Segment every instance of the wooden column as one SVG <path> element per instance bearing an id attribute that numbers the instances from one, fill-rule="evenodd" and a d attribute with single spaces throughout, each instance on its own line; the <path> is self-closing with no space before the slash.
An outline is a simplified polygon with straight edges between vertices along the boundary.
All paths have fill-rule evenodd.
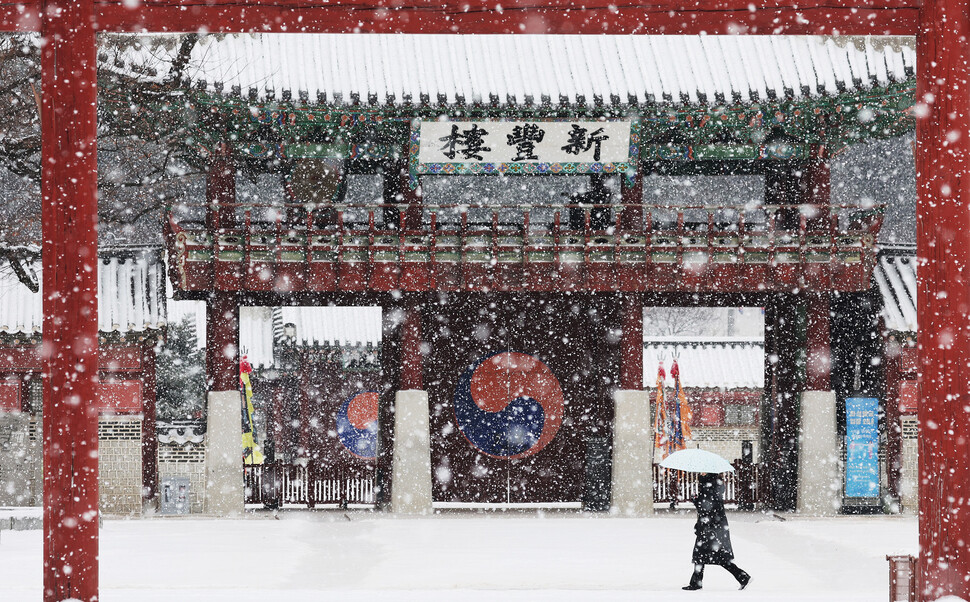
<path id="1" fill-rule="evenodd" d="M 801 388 L 798 378 L 797 360 L 801 343 L 797 325 L 797 307 L 792 296 L 781 295 L 772 300 L 771 308 L 766 312 L 769 318 L 775 363 L 771 366 L 768 408 L 770 414 L 761 418 L 770 422 L 766 425 L 767 443 L 765 451 L 769 472 L 770 502 L 773 509 L 785 511 L 794 510 L 796 506 L 798 415 L 797 411 Z"/>
<path id="2" fill-rule="evenodd" d="M 919 270 L 916 307 L 920 308 L 918 340 L 921 366 L 919 422 L 919 440 L 920 600 L 933 600 L 948 594 L 970 599 L 970 508 L 967 503 L 970 498 L 970 422 L 964 409 L 970 402 L 966 386 L 970 379 L 970 331 L 965 326 L 970 318 L 970 228 L 966 228 L 970 213 L 970 176 L 967 159 L 970 131 L 967 112 L 970 105 L 970 83 L 966 66 L 970 60 L 970 24 L 966 16 L 970 7 L 967 0 L 925 0 L 920 7 L 920 28 L 917 39 L 919 62 L 917 81 L 917 219 Z"/>
<path id="3" fill-rule="evenodd" d="M 832 391 L 831 376 L 831 349 L 829 303 L 828 295 L 824 293 L 808 295 L 806 346 L 807 351 L 806 364 L 806 390 L 815 391 Z"/>
<path id="4" fill-rule="evenodd" d="M 643 173 L 641 167 L 630 180 L 625 176 L 620 176 L 622 211 L 620 225 L 623 230 L 642 230 L 643 226 Z"/>
<path id="5" fill-rule="evenodd" d="M 805 197 L 804 185 L 805 165 L 793 160 L 767 160 L 762 163 L 765 170 L 765 205 L 792 205 L 803 201 Z M 775 215 L 775 227 L 784 230 L 797 230 L 800 214 L 791 208 L 777 209 Z"/>
<path id="6" fill-rule="evenodd" d="M 823 145 L 813 145 L 811 150 L 812 156 L 807 167 L 805 194 L 805 202 L 814 205 L 818 211 L 813 215 L 809 215 L 808 226 L 810 230 L 824 230 L 828 228 L 830 212 L 831 194 L 831 171 L 827 148 Z"/>
<path id="7" fill-rule="evenodd" d="M 236 199 L 235 182 L 235 165 L 230 145 L 224 143 L 219 143 L 210 159 L 206 182 L 206 199 L 208 204 L 207 221 L 207 228 L 211 233 L 223 229 L 231 229 L 236 227 L 235 204 Z"/>
<path id="8" fill-rule="evenodd" d="M 206 371 L 209 391 L 239 391 L 239 312 L 237 296 L 233 293 L 217 291 L 210 296 L 207 306 L 206 335 Z"/>
<path id="9" fill-rule="evenodd" d="M 400 202 L 407 205 L 405 212 L 405 228 L 408 230 L 416 230 L 421 229 L 423 218 L 423 203 L 420 183 L 416 189 L 410 188 L 410 176 L 406 162 L 399 172 L 400 176 L 399 181 L 399 191 L 401 198 Z"/>
<path id="10" fill-rule="evenodd" d="M 42 163 L 43 352 L 45 366 L 43 424 L 44 503 L 43 584 L 45 601 L 57 601 L 72 598 L 87 602 L 98 598 L 99 509 L 98 474 L 98 316 L 97 165 L 96 138 L 97 128 L 96 51 L 93 0 L 47 0 L 42 11 L 42 82 L 41 87 Z"/>
<path id="11" fill-rule="evenodd" d="M 386 161 L 382 167 L 382 194 L 384 229 L 398 229 L 402 227 L 401 207 L 406 203 L 414 199 L 408 199 L 408 177 L 407 154 L 406 147 L 403 156 L 397 159 Z"/>
<path id="12" fill-rule="evenodd" d="M 314 396 L 310 390 L 309 383 L 313 382 L 312 370 L 307 360 L 307 352 L 305 348 L 299 352 L 300 361 L 296 380 L 299 409 L 298 457 L 308 459 L 312 457 L 311 449 L 313 449 L 311 427 L 317 416 L 315 410 Z M 340 348 L 338 342 L 337 353 L 340 354 Z"/>
<path id="13" fill-rule="evenodd" d="M 391 497 L 394 439 L 394 402 L 400 379 L 400 337 L 393 311 L 385 309 L 382 314 L 382 343 L 380 347 L 380 357 L 382 377 L 382 393 L 380 399 L 378 422 L 378 455 L 376 463 L 375 486 L 376 507 L 381 510 L 389 510 Z"/>
<path id="14" fill-rule="evenodd" d="M 142 498 L 143 508 L 152 510 L 157 509 L 158 501 L 158 445 L 156 429 L 157 403 L 156 353 L 155 348 L 158 341 L 153 336 L 142 344 L 142 391 L 143 407 L 142 438 Z"/>
<path id="15" fill-rule="evenodd" d="M 420 305 L 412 304 L 407 307 L 404 322 L 401 327 L 400 373 L 399 390 L 423 390 L 423 357 L 421 351 L 422 338 Z"/>
<path id="16" fill-rule="evenodd" d="M 628 294 L 622 297 L 622 325 L 620 383 L 620 390 L 643 390 L 643 304 L 638 295 Z"/>
<path id="17" fill-rule="evenodd" d="M 241 411 L 239 356 L 239 315 L 237 294 L 231 292 L 217 291 L 210 295 L 207 305 L 206 333 L 206 365 L 208 385 L 207 406 L 206 462 L 205 466 L 207 482 L 204 512 L 219 516 L 239 516 L 244 508 L 244 495 L 242 470 Z"/>
<path id="18" fill-rule="evenodd" d="M 797 451 L 798 465 L 797 512 L 817 516 L 834 515 L 842 502 L 838 493 L 841 489 L 842 475 L 837 461 L 841 445 L 840 441 L 837 414 L 837 396 L 833 389 L 831 376 L 832 350 L 830 330 L 830 306 L 828 293 L 810 293 L 806 295 L 805 378 L 804 390 L 799 393 L 800 404 L 796 416 L 799 436 Z"/>

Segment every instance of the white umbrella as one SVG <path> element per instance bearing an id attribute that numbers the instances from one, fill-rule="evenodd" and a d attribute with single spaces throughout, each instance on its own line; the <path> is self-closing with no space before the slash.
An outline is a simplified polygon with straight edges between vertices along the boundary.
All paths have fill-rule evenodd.
<path id="1" fill-rule="evenodd" d="M 684 449 L 672 453 L 660 463 L 661 467 L 695 473 L 715 473 L 734 472 L 734 469 L 729 462 L 722 457 L 714 453 L 698 449 Z"/>

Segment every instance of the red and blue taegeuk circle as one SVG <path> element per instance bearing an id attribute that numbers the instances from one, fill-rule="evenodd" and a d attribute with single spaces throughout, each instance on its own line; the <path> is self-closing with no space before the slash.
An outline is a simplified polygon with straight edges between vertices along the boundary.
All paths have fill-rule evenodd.
<path id="1" fill-rule="evenodd" d="M 336 424 L 338 437 L 343 446 L 351 453 L 361 458 L 370 459 L 376 458 L 377 446 L 379 394 L 374 391 L 363 391 L 352 394 L 342 404 L 336 416 Z"/>
<path id="2" fill-rule="evenodd" d="M 519 352 L 505 351 L 484 356 L 472 364 L 460 377 L 454 396 L 455 417 L 459 429 L 472 445 L 487 455 L 500 458 L 515 459 L 527 457 L 539 452 L 553 439 L 561 426 L 565 401 L 559 381 L 548 367 L 535 356 Z"/>

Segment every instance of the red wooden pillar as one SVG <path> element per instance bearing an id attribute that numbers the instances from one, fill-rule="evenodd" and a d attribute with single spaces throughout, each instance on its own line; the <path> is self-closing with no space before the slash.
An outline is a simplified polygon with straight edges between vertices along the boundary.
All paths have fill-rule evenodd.
<path id="1" fill-rule="evenodd" d="M 422 343 L 421 318 L 421 307 L 412 303 L 406 310 L 405 320 L 401 327 L 400 374 L 399 390 L 423 390 L 423 357 L 421 349 Z"/>
<path id="2" fill-rule="evenodd" d="M 629 294 L 623 296 L 622 313 L 621 355 L 620 366 L 620 390 L 643 390 L 643 307 L 642 300 L 636 295 Z"/>
<path id="3" fill-rule="evenodd" d="M 236 227 L 235 203 L 236 199 L 235 188 L 235 165 L 230 145 L 221 142 L 216 148 L 210 160 L 207 176 L 206 187 L 206 194 L 208 206 L 207 219 L 207 227 L 210 233 L 222 229 L 231 229 Z"/>
<path id="4" fill-rule="evenodd" d="M 208 313 L 206 324 L 206 366 L 209 391 L 239 391 L 239 315 L 238 300 L 235 294 L 226 292 L 215 292 L 210 297 L 207 306 Z"/>
<path id="5" fill-rule="evenodd" d="M 157 406 L 156 353 L 155 349 L 157 341 L 153 337 L 142 344 L 142 389 L 143 409 L 142 438 L 142 495 L 143 507 L 155 508 L 157 504 L 158 488 L 158 452 L 156 426 Z"/>
<path id="6" fill-rule="evenodd" d="M 831 171 L 827 147 L 823 145 L 813 145 L 811 151 L 812 156 L 807 167 L 807 179 L 804 193 L 806 197 L 804 201 L 815 206 L 816 212 L 809 215 L 808 226 L 809 230 L 827 230 L 829 223 L 831 195 Z"/>
<path id="7" fill-rule="evenodd" d="M 970 131 L 967 112 L 970 105 L 970 83 L 966 66 L 970 57 L 970 22 L 967 18 L 968 0 L 925 0 L 920 7 L 920 27 L 917 39 L 918 56 L 917 101 L 917 218 L 919 270 L 917 305 L 920 309 L 918 338 L 921 367 L 919 425 L 920 600 L 933 600 L 948 594 L 970 599 L 970 479 L 970 422 L 964 409 L 970 402 L 966 386 L 970 379 L 970 331 L 965 327 L 970 319 L 970 229 L 966 228 L 970 210 L 970 174 L 966 167 Z"/>
<path id="8" fill-rule="evenodd" d="M 422 228 L 423 214 L 423 205 L 422 194 L 420 185 L 416 188 L 412 189 L 410 185 L 410 174 L 405 163 L 405 167 L 400 172 L 400 192 L 402 196 L 402 202 L 407 205 L 405 216 L 405 229 L 410 230 L 418 230 Z"/>
<path id="9" fill-rule="evenodd" d="M 829 151 L 825 145 L 813 144 L 810 150 L 810 156 L 805 177 L 804 193 L 806 197 L 805 202 L 821 205 L 828 204 L 831 196 L 831 170 L 829 162 Z"/>
<path id="10" fill-rule="evenodd" d="M 47 0 L 42 11 L 42 88 L 41 100 L 42 145 L 43 327 L 43 354 L 45 365 L 43 424 L 44 504 L 44 600 L 51 601 L 73 598 L 87 602 L 98 598 L 98 356 L 97 259 L 96 48 L 93 0 Z"/>
<path id="11" fill-rule="evenodd" d="M 806 367 L 806 390 L 813 391 L 832 391 L 831 380 L 831 353 L 829 296 L 824 293 L 817 293 L 808 295 L 806 345 L 807 350 Z"/>
<path id="12" fill-rule="evenodd" d="M 641 167 L 630 179 L 626 176 L 621 176 L 621 193 L 622 211 L 620 223 L 621 228 L 625 230 L 642 230 L 643 210 L 643 176 Z"/>

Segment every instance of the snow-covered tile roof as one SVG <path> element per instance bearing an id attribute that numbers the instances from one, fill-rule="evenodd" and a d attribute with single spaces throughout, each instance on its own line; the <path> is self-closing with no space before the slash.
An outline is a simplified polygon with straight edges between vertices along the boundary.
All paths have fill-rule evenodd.
<path id="1" fill-rule="evenodd" d="M 519 105 L 549 103 L 553 105 L 662 103 L 671 104 L 716 104 L 814 97 L 904 81 L 914 74 L 916 56 L 914 38 L 880 37 L 625 35 L 535 35 L 311 34 L 266 33 L 200 37 L 179 79 L 194 88 L 261 101 L 276 99 L 339 104 L 372 104 L 459 105 L 475 103 Z M 170 43 L 169 48 L 127 48 L 117 57 L 105 57 L 107 66 L 159 82 L 173 79 L 170 70 L 179 45 Z"/>
<path id="2" fill-rule="evenodd" d="M 240 350 L 254 367 L 268 367 L 273 365 L 274 337 L 281 335 L 284 324 L 291 323 L 295 324 L 297 341 L 302 344 L 320 344 L 336 342 L 341 345 L 371 345 L 376 347 L 382 341 L 382 307 L 342 307 L 240 307 Z"/>
<path id="3" fill-rule="evenodd" d="M 888 330 L 904 332 L 916 332 L 918 328 L 917 312 L 915 300 L 917 284 L 915 251 L 906 251 L 894 250 L 881 254 L 873 275 L 883 299 L 882 315 Z"/>
<path id="4" fill-rule="evenodd" d="M 103 333 L 111 332 L 128 333 L 161 328 L 166 322 L 164 267 L 160 250 L 151 248 L 120 250 L 103 249 L 100 254 L 98 285 L 99 313 L 99 330 Z M 0 272 L 0 332 L 12 334 L 40 334 L 43 322 L 41 263 L 37 261 L 34 266 L 41 288 L 37 293 L 32 292 L 5 266 Z"/>
<path id="5" fill-rule="evenodd" d="M 647 339 L 644 343 L 644 385 L 652 389 L 656 382 L 658 363 L 662 361 L 667 375 L 667 385 L 672 386 L 673 382 L 669 372 L 675 358 L 680 368 L 682 386 L 692 388 L 713 388 L 730 389 L 751 388 L 758 389 L 764 387 L 764 344 L 762 339 L 714 338 L 700 338 L 669 337 Z"/>

